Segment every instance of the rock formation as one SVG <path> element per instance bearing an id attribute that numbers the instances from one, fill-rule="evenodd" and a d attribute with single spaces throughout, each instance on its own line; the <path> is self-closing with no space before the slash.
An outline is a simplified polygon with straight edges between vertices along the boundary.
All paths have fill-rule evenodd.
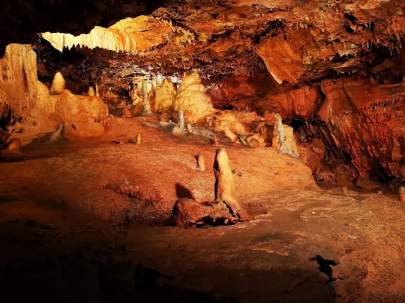
<path id="1" fill-rule="evenodd" d="M 223 224 L 233 224 L 239 221 L 248 220 L 249 217 L 245 210 L 241 207 L 236 196 L 235 183 L 228 156 L 226 150 L 222 148 L 217 150 L 214 163 L 215 187 L 215 200 L 211 202 L 201 202 L 191 198 L 187 198 L 179 199 L 176 203 L 173 210 L 173 218 L 176 225 L 181 227 L 194 226 L 198 226 L 206 224 L 216 225 Z M 201 165 L 201 153 L 198 156 L 198 164 Z"/>
<path id="2" fill-rule="evenodd" d="M 198 153 L 197 157 L 196 155 L 197 161 L 197 169 L 202 172 L 204 172 L 206 168 L 205 167 L 205 159 L 202 153 Z"/>
<path id="3" fill-rule="evenodd" d="M 148 16 L 140 16 L 135 18 L 127 18 L 120 21 L 108 28 L 97 26 L 92 29 L 89 34 L 82 34 L 78 36 L 64 33 L 53 33 L 47 32 L 42 34 L 42 38 L 50 42 L 53 47 L 62 52 L 65 48 L 70 49 L 74 47 L 86 47 L 90 49 L 99 48 L 114 51 L 142 52 L 158 46 L 166 42 L 175 35 L 178 41 L 187 41 L 193 38 L 192 34 L 182 29 L 178 29 L 169 22 Z"/>
<path id="4" fill-rule="evenodd" d="M 295 157 L 298 157 L 298 150 L 293 133 L 293 129 L 289 126 L 282 123 L 281 115 L 275 113 L 275 120 L 273 136 L 272 141 L 272 147 L 279 151 L 280 153 L 288 155 Z"/>
<path id="5" fill-rule="evenodd" d="M 192 123 L 197 122 L 204 118 L 213 112 L 213 109 L 210 98 L 206 95 L 204 87 L 201 83 L 200 77 L 197 71 L 192 72 L 194 73 L 189 74 L 185 74 L 179 87 L 177 96 L 174 102 L 173 107 L 175 111 L 183 111 L 185 116 L 186 120 L 192 122 Z"/>
<path id="6" fill-rule="evenodd" d="M 402 203 L 405 203 L 405 187 L 401 186 L 403 187 L 400 187 L 399 192 L 399 198 Z"/>
<path id="7" fill-rule="evenodd" d="M 68 133 L 74 137 L 88 137 L 99 136 L 104 133 L 104 127 L 100 122 L 108 116 L 108 108 L 99 97 L 93 96 L 81 96 L 72 94 L 69 90 L 65 90 L 59 97 L 56 103 L 55 109 L 58 116 L 65 125 L 65 133 Z"/>
<path id="8" fill-rule="evenodd" d="M 50 93 L 53 95 L 58 95 L 62 94 L 65 89 L 65 80 L 61 72 L 57 72 L 54 76 L 50 90 Z"/>
<path id="9" fill-rule="evenodd" d="M 227 153 L 225 149 L 223 148 L 217 150 L 214 164 L 215 184 L 215 203 L 224 203 L 229 209 L 232 215 L 233 215 L 239 219 L 246 219 L 247 215 L 240 205 L 240 204 L 236 196 L 235 183 L 233 174 Z"/>
<path id="10" fill-rule="evenodd" d="M 96 96 L 96 93 L 93 86 L 90 86 L 88 90 L 88 96 Z"/>
<path id="11" fill-rule="evenodd" d="M 142 142 L 142 136 L 139 132 L 136 137 L 136 139 L 135 143 L 138 145 L 140 145 Z"/>
<path id="12" fill-rule="evenodd" d="M 6 102 L 9 107 L 17 116 L 21 116 L 30 114 L 29 111 L 32 111 L 37 97 L 37 84 L 38 82 L 37 75 L 36 54 L 29 45 L 11 44 L 7 46 L 4 56 L 0 61 L 1 74 L 0 75 L 0 93 L 1 97 L 0 102 Z"/>
<path id="13" fill-rule="evenodd" d="M 151 113 L 151 108 L 149 92 L 150 92 L 150 84 L 148 80 L 146 79 L 145 78 L 142 82 L 142 94 L 143 98 L 142 109 L 142 115 L 150 115 Z"/>
<path id="14" fill-rule="evenodd" d="M 319 112 L 320 119 L 325 122 L 334 145 L 351 156 L 351 162 L 362 176 L 368 173 L 380 169 L 375 166 L 376 160 L 386 173 L 392 176 L 403 177 L 401 170 L 403 166 L 404 152 L 403 143 L 405 132 L 402 125 L 405 118 L 405 90 L 404 83 L 389 85 L 377 85 L 363 79 L 342 79 L 338 81 L 322 81 L 322 90 L 327 97 Z"/>
<path id="15" fill-rule="evenodd" d="M 174 85 L 169 79 L 165 79 L 161 85 L 156 88 L 154 101 L 152 107 L 154 112 L 158 112 L 159 113 L 171 111 L 173 108 L 173 104 L 177 93 L 176 89 Z"/>

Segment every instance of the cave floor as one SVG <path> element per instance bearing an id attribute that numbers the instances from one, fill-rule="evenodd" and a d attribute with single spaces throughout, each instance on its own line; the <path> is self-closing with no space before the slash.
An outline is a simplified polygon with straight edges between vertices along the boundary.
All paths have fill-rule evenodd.
<path id="1" fill-rule="evenodd" d="M 278 155 L 270 149 L 250 149 L 226 144 L 237 179 L 237 187 L 242 204 L 256 219 L 231 226 L 181 229 L 163 222 L 178 197 L 191 195 L 200 200 L 212 200 L 214 179 L 211 168 L 215 149 L 206 138 L 173 136 L 157 129 L 145 126 L 144 121 L 120 119 L 103 138 L 68 143 L 33 143 L 23 148 L 22 154 L 2 155 L 0 183 L 0 302 L 13 302 L 163 302 L 405 302 L 405 208 L 395 196 L 351 191 L 345 195 L 338 189 L 319 189 L 309 178 L 307 168 L 291 157 Z M 142 145 L 115 144 L 110 141 L 129 131 L 143 133 Z M 207 172 L 196 172 L 194 154 L 204 152 L 207 160 Z M 129 186 L 136 195 L 113 191 L 117 184 Z"/>

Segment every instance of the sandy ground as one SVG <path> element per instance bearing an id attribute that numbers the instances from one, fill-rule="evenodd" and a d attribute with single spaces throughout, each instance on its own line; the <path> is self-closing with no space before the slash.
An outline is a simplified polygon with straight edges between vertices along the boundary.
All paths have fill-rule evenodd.
<path id="1" fill-rule="evenodd" d="M 200 200 L 213 199 L 214 176 L 211 169 L 216 147 L 212 146 L 207 139 L 194 136 L 176 137 L 160 130 L 145 126 L 146 119 L 116 119 L 111 130 L 102 138 L 77 142 L 33 143 L 25 147 L 20 155 L 2 155 L 0 166 L 0 238 L 2 242 L 0 253 L 0 302 L 29 302 L 40 299 L 44 302 L 217 302 L 405 302 L 405 208 L 395 196 L 349 192 L 346 196 L 338 189 L 319 189 L 312 180 L 310 170 L 298 160 L 280 155 L 268 148 L 252 149 L 226 144 L 235 173 L 239 198 L 243 206 L 254 216 L 255 220 L 230 226 L 193 229 L 181 229 L 167 224 L 173 204 L 180 197 L 191 195 Z M 110 143 L 121 134 L 135 135 L 139 132 L 144 137 L 141 145 Z M 199 151 L 206 156 L 207 172 L 196 171 L 195 156 Z M 131 195 L 111 190 L 118 185 L 130 187 Z"/>

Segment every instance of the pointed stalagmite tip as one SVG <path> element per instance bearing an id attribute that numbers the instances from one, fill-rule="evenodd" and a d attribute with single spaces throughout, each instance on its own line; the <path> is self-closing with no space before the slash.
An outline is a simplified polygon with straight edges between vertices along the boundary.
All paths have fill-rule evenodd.
<path id="1" fill-rule="evenodd" d="M 61 72 L 57 72 L 54 76 L 51 87 L 50 92 L 53 95 L 57 95 L 62 94 L 65 88 L 65 80 Z"/>
<path id="2" fill-rule="evenodd" d="M 88 96 L 95 96 L 96 94 L 96 93 L 93 87 L 91 85 L 88 90 Z"/>

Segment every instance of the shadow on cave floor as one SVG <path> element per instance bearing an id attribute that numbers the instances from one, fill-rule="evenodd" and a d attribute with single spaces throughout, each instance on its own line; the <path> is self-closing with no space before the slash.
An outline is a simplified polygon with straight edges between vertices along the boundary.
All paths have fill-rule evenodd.
<path id="1" fill-rule="evenodd" d="M 79 228 L 74 235 L 65 234 L 63 227 L 44 224 L 34 220 L 13 220 L 4 222 L 0 226 L 1 245 L 4 249 L 0 253 L 0 302 L 7 302 L 167 302 L 183 302 L 187 303 L 212 302 L 222 303 L 231 302 L 335 302 L 335 291 L 332 285 L 325 283 L 326 279 L 315 269 L 301 269 L 293 265 L 289 268 L 262 265 L 263 268 L 250 268 L 242 269 L 232 262 L 219 264 L 209 261 L 211 256 L 207 254 L 206 259 L 201 262 L 191 258 L 186 262 L 193 266 L 184 271 L 184 261 L 177 258 L 179 251 L 173 250 L 164 253 L 165 262 L 172 263 L 172 270 L 168 272 L 161 268 L 160 260 L 156 259 L 160 252 L 144 246 L 144 253 L 153 256 L 152 260 L 139 253 L 133 253 L 128 244 L 114 236 L 108 230 L 103 234 L 94 230 L 90 232 Z"/>

